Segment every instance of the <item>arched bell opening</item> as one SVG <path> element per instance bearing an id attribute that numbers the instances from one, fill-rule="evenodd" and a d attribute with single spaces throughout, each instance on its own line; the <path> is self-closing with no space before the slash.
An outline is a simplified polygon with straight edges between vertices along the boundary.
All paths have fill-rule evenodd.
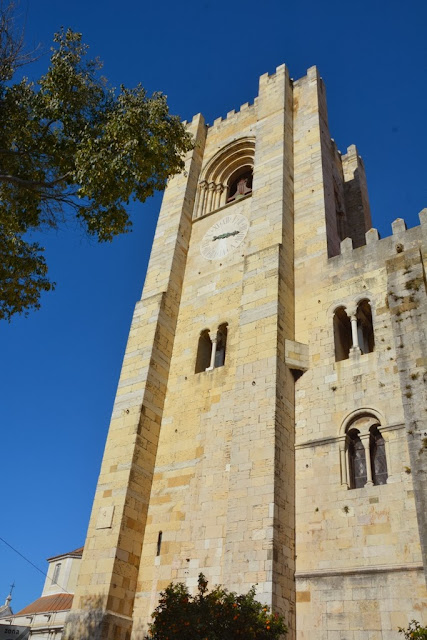
<path id="1" fill-rule="evenodd" d="M 227 194 L 227 202 L 232 202 L 252 193 L 253 173 L 252 167 L 248 166 L 243 166 L 233 173 L 229 180 L 229 184 Z"/>

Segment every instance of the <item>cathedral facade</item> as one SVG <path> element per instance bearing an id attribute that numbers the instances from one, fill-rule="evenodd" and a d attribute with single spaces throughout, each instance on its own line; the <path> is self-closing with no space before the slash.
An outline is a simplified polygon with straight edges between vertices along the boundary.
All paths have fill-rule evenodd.
<path id="1" fill-rule="evenodd" d="M 196 145 L 186 158 L 185 171 L 171 179 L 164 195 L 141 301 L 136 304 L 92 512 L 73 608 L 80 609 L 89 596 L 101 597 L 105 611 L 104 640 L 136 638 L 156 606 L 159 593 L 172 581 L 184 581 L 192 590 L 201 571 L 210 582 L 241 593 L 256 584 L 258 598 L 286 617 L 290 640 L 397 640 L 399 627 L 427 616 L 427 311 L 425 264 L 427 252 L 427 208 L 420 213 L 420 226 L 407 230 L 403 219 L 394 221 L 391 236 L 381 240 L 371 221 L 364 165 L 354 145 L 342 156 L 329 133 L 324 84 L 315 67 L 294 82 L 284 65 L 260 77 L 258 98 L 207 127 L 201 114 L 188 124 Z"/>

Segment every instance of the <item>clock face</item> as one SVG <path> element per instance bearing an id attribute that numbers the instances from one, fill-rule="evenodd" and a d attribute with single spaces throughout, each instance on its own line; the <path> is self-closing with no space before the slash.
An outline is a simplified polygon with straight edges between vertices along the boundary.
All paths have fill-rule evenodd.
<path id="1" fill-rule="evenodd" d="M 224 217 L 218 221 L 207 231 L 202 240 L 200 250 L 203 257 L 208 260 L 215 260 L 223 258 L 242 243 L 245 237 L 249 227 L 249 222 L 246 217 L 240 214 L 232 214 Z"/>

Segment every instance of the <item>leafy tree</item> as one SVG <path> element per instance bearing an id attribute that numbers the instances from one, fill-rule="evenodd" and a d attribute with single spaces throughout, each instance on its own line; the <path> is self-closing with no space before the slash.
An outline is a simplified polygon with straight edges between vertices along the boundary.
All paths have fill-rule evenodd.
<path id="1" fill-rule="evenodd" d="M 192 597 L 184 583 L 171 584 L 161 594 L 160 603 L 152 615 L 154 620 L 149 626 L 149 633 L 145 640 L 235 640 L 241 638 L 247 640 L 277 640 L 288 631 L 281 615 L 271 613 L 270 609 L 255 600 L 255 587 L 251 588 L 247 594 L 239 595 L 217 586 L 208 594 L 208 584 L 203 574 L 199 574 L 198 593 Z"/>
<path id="2" fill-rule="evenodd" d="M 98 59 L 88 59 L 88 46 L 83 44 L 81 34 L 63 29 L 55 35 L 48 70 L 35 84 L 26 78 L 13 82 L 17 70 L 35 58 L 24 52 L 22 36 L 16 34 L 13 23 L 13 4 L 0 8 L 0 318 L 10 319 L 13 314 L 39 307 L 40 293 L 54 288 L 47 276 L 47 265 L 40 244 L 28 240 L 28 232 L 48 228 L 55 228 L 70 215 L 79 221 L 86 232 L 101 242 L 110 241 L 116 235 L 130 230 L 131 224 L 126 208 L 131 199 L 143 202 L 157 190 L 164 190 L 168 178 L 183 169 L 183 154 L 192 148 L 192 140 L 178 116 L 170 116 L 165 96 L 158 92 L 149 97 L 141 84 L 132 90 L 122 86 L 118 92 L 111 88 L 100 74 L 102 65 Z"/>
<path id="3" fill-rule="evenodd" d="M 421 627 L 419 623 L 415 620 L 412 620 L 409 625 L 407 629 L 399 628 L 399 632 L 404 634 L 405 640 L 427 640 L 427 627 Z"/>

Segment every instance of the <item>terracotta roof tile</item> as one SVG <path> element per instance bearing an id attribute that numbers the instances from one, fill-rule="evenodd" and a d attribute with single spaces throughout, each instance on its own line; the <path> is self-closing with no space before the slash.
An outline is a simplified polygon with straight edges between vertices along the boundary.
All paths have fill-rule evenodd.
<path id="1" fill-rule="evenodd" d="M 73 598 L 73 594 L 59 593 L 57 594 L 41 597 L 25 607 L 20 611 L 13 615 L 26 615 L 38 613 L 44 613 L 52 611 L 63 611 L 71 609 Z"/>
<path id="2" fill-rule="evenodd" d="M 46 559 L 48 562 L 56 559 L 57 558 L 61 558 L 67 556 L 81 557 L 83 552 L 84 547 L 83 546 L 81 547 L 69 552 L 59 554 Z"/>

